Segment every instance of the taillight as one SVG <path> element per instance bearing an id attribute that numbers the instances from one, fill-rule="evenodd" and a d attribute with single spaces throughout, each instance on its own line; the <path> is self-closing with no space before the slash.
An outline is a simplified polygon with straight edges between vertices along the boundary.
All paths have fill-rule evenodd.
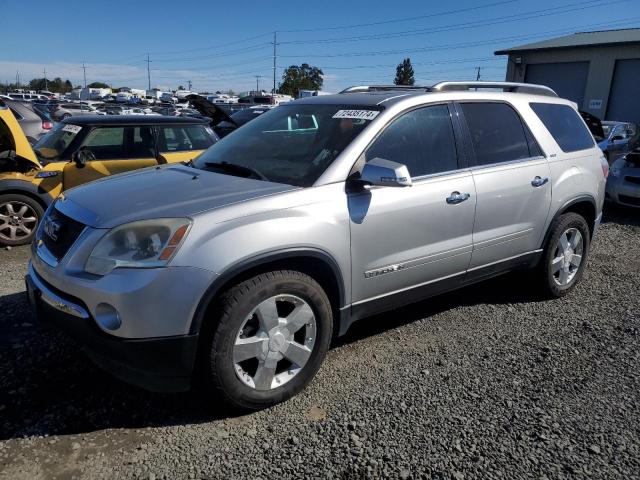
<path id="1" fill-rule="evenodd" d="M 601 166 L 604 178 L 607 179 L 609 174 L 609 164 L 607 160 L 606 161 L 606 157 L 602 156 L 600 159 L 601 162 Z"/>
<path id="2" fill-rule="evenodd" d="M 42 128 L 46 130 L 48 130 L 52 128 L 53 126 L 52 122 L 47 121 L 43 121 L 42 124 Z"/>

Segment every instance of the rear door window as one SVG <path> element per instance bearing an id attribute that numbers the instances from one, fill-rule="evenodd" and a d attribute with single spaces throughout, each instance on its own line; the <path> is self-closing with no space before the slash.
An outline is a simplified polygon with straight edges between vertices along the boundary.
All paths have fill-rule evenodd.
<path id="1" fill-rule="evenodd" d="M 543 103 L 530 103 L 529 105 L 545 126 L 563 152 L 567 153 L 592 148 L 594 147 L 594 139 L 582 120 L 576 111 L 568 105 Z"/>
<path id="2" fill-rule="evenodd" d="M 527 129 L 514 109 L 505 103 L 473 102 L 473 103 L 460 103 L 468 127 L 475 155 L 477 165 L 487 165 L 525 159 L 540 155 L 540 150 L 532 136 L 528 139 Z M 528 145 L 532 142 L 533 149 Z"/>
<path id="3" fill-rule="evenodd" d="M 159 149 L 161 153 L 178 152 L 184 151 L 203 150 L 208 148 L 213 144 L 213 140 L 206 130 L 205 125 L 188 125 L 186 126 L 165 126 L 159 127 Z"/>

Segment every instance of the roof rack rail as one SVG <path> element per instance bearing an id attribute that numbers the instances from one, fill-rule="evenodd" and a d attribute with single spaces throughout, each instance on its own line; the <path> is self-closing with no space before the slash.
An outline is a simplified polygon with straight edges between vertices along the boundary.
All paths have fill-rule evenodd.
<path id="1" fill-rule="evenodd" d="M 429 92 L 430 87 L 423 86 L 407 85 L 361 85 L 359 86 L 352 86 L 345 89 L 339 92 L 340 94 L 349 93 L 361 93 L 381 91 L 408 90 L 413 90 Z"/>
<path id="2" fill-rule="evenodd" d="M 558 97 L 557 93 L 547 86 L 535 84 L 508 82 L 494 82 L 472 81 L 465 82 L 457 81 L 447 81 L 438 83 L 432 86 L 430 90 L 435 92 L 458 91 L 468 91 L 472 89 L 500 89 L 505 92 L 524 93 L 534 94 L 548 96 Z"/>

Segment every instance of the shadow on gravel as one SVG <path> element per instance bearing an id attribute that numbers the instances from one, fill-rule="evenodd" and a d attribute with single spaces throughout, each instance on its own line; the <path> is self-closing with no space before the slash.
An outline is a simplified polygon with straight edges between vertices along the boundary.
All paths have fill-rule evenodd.
<path id="1" fill-rule="evenodd" d="M 24 293 L 0 296 L 0 440 L 28 436 L 77 434 L 110 428 L 139 428 L 204 423 L 233 416 L 229 411 L 206 408 L 198 393 L 162 394 L 148 392 L 118 381 L 94 365 L 71 339 L 47 328 L 36 325 Z M 347 335 L 338 341 L 338 346 L 377 334 L 458 306 L 482 303 L 513 303 L 534 301 L 533 295 L 527 293 L 521 282 L 514 282 L 511 276 L 493 280 L 355 323 Z"/>
<path id="2" fill-rule="evenodd" d="M 536 289 L 527 287 L 527 271 L 520 271 L 501 276 L 413 304 L 378 315 L 364 319 L 353 324 L 345 336 L 338 339 L 335 346 L 348 344 L 417 321 L 460 306 L 468 306 L 482 304 L 512 304 L 544 301 Z"/>
<path id="3" fill-rule="evenodd" d="M 197 393 L 159 394 L 144 391 L 116 380 L 93 365 L 72 340 L 47 328 L 37 326 L 23 292 L 0 297 L 0 440 L 29 436 L 76 434 L 111 428 L 140 428 L 152 426 L 167 426 L 200 423 L 230 417 L 230 413 L 206 408 Z"/>
<path id="4" fill-rule="evenodd" d="M 603 210 L 603 223 L 613 223 L 621 225 L 640 226 L 640 209 L 636 209 L 629 207 L 620 206 L 613 204 L 605 203 Z"/>

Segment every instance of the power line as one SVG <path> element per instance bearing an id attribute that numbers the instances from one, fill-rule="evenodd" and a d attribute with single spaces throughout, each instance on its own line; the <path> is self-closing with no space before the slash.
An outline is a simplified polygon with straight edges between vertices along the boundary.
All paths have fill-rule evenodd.
<path id="1" fill-rule="evenodd" d="M 417 20 L 468 12 L 516 2 L 521 0 L 505 0 L 501 1 L 470 7 L 435 13 L 394 19 L 376 22 L 348 25 L 302 29 L 277 30 L 282 33 L 294 33 L 320 31 L 358 28 L 365 27 L 374 26 L 392 23 L 397 23 Z"/>
<path id="2" fill-rule="evenodd" d="M 248 53 L 254 51 L 261 50 L 266 48 L 271 44 L 267 43 L 259 44 L 235 50 L 206 55 L 191 57 L 187 58 L 171 59 L 166 59 L 156 60 L 156 62 L 178 62 L 195 61 L 203 59 L 224 57 L 244 53 Z"/>
<path id="3" fill-rule="evenodd" d="M 206 50 L 211 50 L 223 47 L 229 46 L 264 37 L 272 35 L 270 33 L 265 33 L 239 40 L 216 45 L 217 46 L 202 47 L 191 49 L 178 51 L 150 52 L 154 55 L 161 55 L 165 54 L 169 55 L 187 53 Z"/>
<path id="4" fill-rule="evenodd" d="M 631 1 L 629 0 L 617 0 L 608 2 L 603 0 L 590 0 L 585 2 L 576 2 L 528 12 L 474 21 L 429 28 L 425 29 L 406 30 L 381 34 L 374 34 L 324 39 L 296 40 L 280 42 L 283 44 L 293 45 L 306 44 L 315 44 L 338 43 L 368 40 L 376 40 L 439 33 L 488 26 L 510 22 L 516 20 L 524 20 L 546 16 L 559 15 L 585 9 L 611 5 Z"/>
<path id="5" fill-rule="evenodd" d="M 308 58 L 312 57 L 319 58 L 352 57 L 393 55 L 400 54 L 415 53 L 436 51 L 452 49 L 465 48 L 490 45 L 503 42 L 510 41 L 524 40 L 544 37 L 550 34 L 557 33 L 566 33 L 574 31 L 576 28 L 568 29 L 539 32 L 535 34 L 519 35 L 488 39 L 480 42 L 476 41 L 451 44 L 446 44 L 429 47 L 424 47 L 409 49 L 379 50 L 380 51 L 359 52 L 328 54 L 285 55 L 281 55 L 281 58 L 296 58 L 303 57 Z M 617 0 L 621 2 L 627 0 Z"/>

